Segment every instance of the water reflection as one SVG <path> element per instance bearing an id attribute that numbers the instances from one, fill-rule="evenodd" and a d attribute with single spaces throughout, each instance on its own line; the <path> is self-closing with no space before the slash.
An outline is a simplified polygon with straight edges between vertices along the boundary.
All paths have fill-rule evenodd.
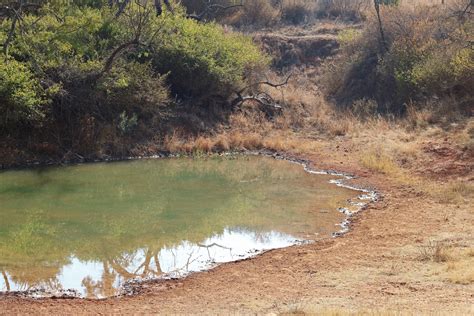
<path id="1" fill-rule="evenodd" d="M 315 236 L 330 236 L 344 217 L 336 209 L 347 204 L 347 200 L 354 197 L 356 192 L 329 184 L 330 176 L 309 175 L 298 165 L 263 157 L 246 157 L 232 160 L 224 159 L 197 160 L 185 159 L 151 160 L 15 171 L 0 172 L 0 291 L 23 291 L 41 288 L 51 293 L 71 288 L 86 297 L 104 297 L 114 295 L 127 280 L 153 278 L 167 276 L 177 277 L 189 272 L 202 270 L 215 262 L 226 262 L 248 255 L 255 249 L 261 250 L 289 246 L 296 238 L 311 239 Z"/>
<path id="2" fill-rule="evenodd" d="M 101 261 L 83 261 L 75 257 L 71 257 L 68 263 L 58 271 L 54 269 L 50 279 L 44 280 L 23 280 L 16 275 L 2 270 L 3 279 L 0 280 L 0 288 L 4 291 L 20 291 L 37 290 L 37 294 L 46 295 L 56 295 L 64 293 L 64 290 L 75 290 L 77 295 L 92 298 L 101 298 L 120 294 L 123 285 L 130 280 L 141 280 L 159 278 L 172 278 L 181 277 L 193 272 L 205 270 L 217 264 L 247 258 L 265 250 L 287 247 L 301 241 L 301 240 L 286 234 L 275 232 L 259 233 L 243 229 L 225 229 L 222 234 L 215 235 L 199 243 L 185 241 L 174 247 L 164 247 L 160 249 L 143 248 L 131 253 L 124 253 L 117 257 Z"/>

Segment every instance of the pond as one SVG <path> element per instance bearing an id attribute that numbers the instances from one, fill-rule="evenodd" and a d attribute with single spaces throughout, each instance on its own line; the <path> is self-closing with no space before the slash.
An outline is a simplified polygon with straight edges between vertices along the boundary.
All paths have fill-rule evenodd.
<path id="1" fill-rule="evenodd" d="M 220 263 L 242 259 L 270 249 L 286 247 L 303 241 L 329 237 L 338 230 L 345 216 L 336 210 L 340 207 L 350 206 L 348 200 L 357 196 L 358 192 L 329 183 L 334 176 L 309 174 L 301 165 L 271 158 L 255 156 L 242 156 L 233 158 L 181 159 L 156 159 L 5 171 L 0 173 L 0 292 L 29 291 L 30 295 L 46 296 L 65 294 L 93 298 L 101 298 L 120 294 L 128 282 L 147 279 L 177 277 L 210 268 Z"/>

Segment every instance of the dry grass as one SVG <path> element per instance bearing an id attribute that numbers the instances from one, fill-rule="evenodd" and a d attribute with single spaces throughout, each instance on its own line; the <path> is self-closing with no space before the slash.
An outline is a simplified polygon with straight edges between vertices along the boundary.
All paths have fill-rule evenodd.
<path id="1" fill-rule="evenodd" d="M 446 269 L 447 273 L 447 280 L 453 283 L 466 285 L 474 283 L 474 249 L 471 249 L 467 251 L 461 256 L 457 257 L 455 261 L 449 263 Z"/>
<path id="2" fill-rule="evenodd" d="M 441 261 L 442 265 L 437 267 L 434 272 L 442 279 L 448 282 L 463 285 L 469 285 L 474 283 L 474 247 L 468 247 L 459 245 L 455 246 L 454 245 L 443 250 L 446 256 L 444 261 Z"/>
<path id="3" fill-rule="evenodd" d="M 290 1 L 283 1 L 281 5 L 281 16 L 283 20 L 288 23 L 295 24 L 299 24 L 305 22 L 308 18 L 312 17 L 317 5 L 315 1 L 295 0 Z"/>
<path id="4" fill-rule="evenodd" d="M 229 139 L 223 135 L 219 135 L 216 139 L 214 145 L 214 149 L 219 152 L 226 152 L 230 150 L 231 148 L 231 144 Z"/>
<path id="5" fill-rule="evenodd" d="M 437 263 L 446 262 L 450 259 L 449 251 L 449 247 L 446 243 L 438 241 L 429 241 L 427 245 L 420 246 L 418 249 L 419 254 L 418 259 L 422 261 L 432 261 Z"/>
<path id="6" fill-rule="evenodd" d="M 310 306 L 310 304 L 295 304 L 297 305 L 290 306 L 287 311 L 279 313 L 279 315 L 300 315 L 335 316 L 388 316 L 411 315 L 417 315 L 413 313 L 403 312 L 384 310 L 358 310 L 356 311 L 347 309 L 339 308 L 325 308 L 323 309 Z"/>
<path id="7" fill-rule="evenodd" d="M 176 133 L 165 138 L 163 142 L 163 150 L 173 153 L 191 154 L 195 155 L 210 154 L 214 152 L 247 151 L 265 149 L 278 152 L 307 153 L 317 152 L 320 147 L 320 143 L 314 140 L 308 140 L 288 131 L 276 131 L 261 133 L 250 131 L 244 131 L 234 128 L 229 132 L 223 132 L 217 135 L 199 136 L 195 138 L 180 136 Z"/>
<path id="8" fill-rule="evenodd" d="M 272 5 L 270 1 L 266 0 L 253 0 L 251 1 L 245 1 L 244 5 L 242 9 L 236 10 L 232 14 L 227 16 L 222 19 L 222 23 L 232 25 L 239 27 L 267 27 L 275 24 L 278 20 L 280 12 L 276 7 Z"/>
<path id="9" fill-rule="evenodd" d="M 444 0 L 400 0 L 400 5 L 405 7 L 412 8 L 416 8 L 422 6 L 435 6 L 442 5 L 443 1 Z M 444 2 L 448 5 L 453 2 L 456 2 L 452 0 L 445 0 Z"/>
<path id="10" fill-rule="evenodd" d="M 173 134 L 165 136 L 165 138 L 163 142 L 163 149 L 169 152 L 170 152 L 174 153 L 179 152 L 182 150 L 182 141 L 178 135 L 177 133 L 173 133 Z"/>
<path id="11" fill-rule="evenodd" d="M 374 150 L 369 150 L 362 154 L 360 161 L 363 166 L 370 170 L 381 173 L 389 175 L 393 175 L 400 171 L 398 167 L 391 157 L 386 154 L 381 148 L 378 148 Z"/>
<path id="12" fill-rule="evenodd" d="M 468 121 L 463 129 L 454 139 L 456 143 L 459 147 L 464 149 L 472 156 L 474 156 L 474 119 L 472 119 Z"/>
<path id="13" fill-rule="evenodd" d="M 340 17 L 351 20 L 356 21 L 364 18 L 367 12 L 371 7 L 371 2 L 367 0 L 320 0 L 316 2 L 315 14 L 320 17 Z"/>
<path id="14" fill-rule="evenodd" d="M 312 20 L 316 18 L 336 17 L 354 21 L 364 19 L 373 12 L 373 1 L 369 0 L 282 0 L 278 1 L 262 0 L 243 0 L 244 7 L 230 10 L 220 10 L 211 15 L 209 18 L 217 18 L 221 23 L 245 28 L 266 27 L 274 25 L 281 21 L 292 24 L 298 24 Z M 414 9 L 424 6 L 432 6 L 441 5 L 442 0 L 401 0 L 400 6 L 409 9 Z M 189 0 L 181 0 L 181 2 L 187 9 L 188 13 L 200 13 L 205 11 L 205 3 L 201 1 Z M 214 0 L 213 3 L 224 6 L 229 6 L 235 4 L 235 0 Z M 446 0 L 448 6 L 458 0 Z"/>
<path id="15" fill-rule="evenodd" d="M 209 138 L 207 138 L 200 136 L 194 142 L 194 151 L 206 153 L 209 153 L 213 151 L 214 145 L 214 141 Z"/>
<path id="16" fill-rule="evenodd" d="M 456 244 L 449 241 L 429 241 L 428 244 L 418 247 L 418 260 L 425 262 L 434 275 L 439 279 L 452 283 L 464 285 L 468 285 L 474 283 L 474 247 L 470 246 Z M 431 266 L 429 265 L 431 261 Z"/>
<path id="17" fill-rule="evenodd" d="M 474 195 L 474 183 L 470 182 L 457 181 L 453 181 L 448 183 L 440 185 L 436 185 L 432 190 L 431 189 L 433 197 L 441 203 L 447 204 L 452 203 L 461 203 L 468 199 L 472 199 Z"/>
<path id="18" fill-rule="evenodd" d="M 247 150 L 255 150 L 263 148 L 263 140 L 262 136 L 258 133 L 249 133 L 244 136 L 242 140 L 242 149 Z"/>

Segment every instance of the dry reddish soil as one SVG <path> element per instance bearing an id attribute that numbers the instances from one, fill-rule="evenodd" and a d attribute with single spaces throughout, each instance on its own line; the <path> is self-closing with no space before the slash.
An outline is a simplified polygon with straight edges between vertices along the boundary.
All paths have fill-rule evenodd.
<path id="1" fill-rule="evenodd" d="M 448 263 L 420 260 L 420 248 L 432 240 L 442 241 L 463 249 L 474 249 L 474 216 L 472 200 L 457 204 L 440 204 L 426 194 L 409 185 L 401 184 L 383 175 L 371 172 L 361 167 L 351 153 L 351 144 L 340 140 L 322 147 L 319 152 L 301 156 L 312 161 L 315 168 L 324 169 L 335 169 L 356 174 L 360 177 L 353 181 L 359 185 L 375 187 L 383 194 L 383 198 L 355 216 L 350 232 L 339 238 L 324 240 L 312 244 L 271 251 L 252 259 L 222 265 L 210 271 L 192 275 L 184 279 L 144 283 L 133 296 L 113 298 L 103 300 L 65 299 L 27 299 L 9 295 L 0 297 L 0 314 L 176 314 L 274 314 L 299 311 L 317 312 L 332 310 L 344 312 L 373 311 L 384 313 L 390 311 L 413 314 L 474 314 L 474 283 L 470 281 L 459 284 L 448 280 Z M 440 156 L 440 149 L 426 151 L 428 160 L 419 162 L 413 169 L 418 174 L 425 164 L 431 178 L 436 176 L 435 170 Z M 463 162 L 471 167 L 460 169 L 472 180 L 472 156 Z M 474 270 L 474 254 L 469 259 Z"/>

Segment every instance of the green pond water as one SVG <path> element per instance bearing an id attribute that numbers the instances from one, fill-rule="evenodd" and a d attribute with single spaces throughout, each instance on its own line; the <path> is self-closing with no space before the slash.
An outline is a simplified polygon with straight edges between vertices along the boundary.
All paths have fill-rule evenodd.
<path id="1" fill-rule="evenodd" d="M 359 193 L 329 183 L 333 176 L 308 174 L 300 165 L 264 157 L 240 157 L 234 158 L 186 159 L 161 159 L 91 164 L 0 172 L 0 292 L 17 291 L 29 291 L 30 295 L 54 295 L 66 293 L 79 296 L 97 298 L 119 294 L 128 281 L 165 277 L 177 277 L 210 268 L 216 264 L 245 258 L 264 250 L 289 246 L 304 240 L 311 240 L 327 237 L 341 228 L 336 225 L 344 219 L 344 215 L 337 211 L 338 207 L 348 206 L 348 199 L 356 197 Z"/>

